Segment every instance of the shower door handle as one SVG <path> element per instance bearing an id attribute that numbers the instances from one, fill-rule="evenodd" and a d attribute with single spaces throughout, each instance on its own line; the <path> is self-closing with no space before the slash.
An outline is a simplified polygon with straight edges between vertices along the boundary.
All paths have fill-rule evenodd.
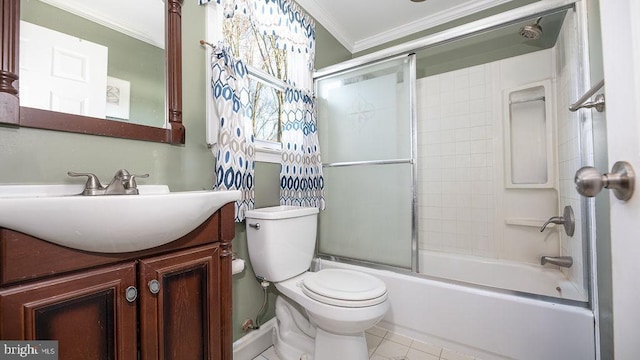
<path id="1" fill-rule="evenodd" d="M 613 190 L 615 196 L 620 200 L 626 201 L 632 197 L 635 185 L 635 173 L 630 163 L 622 161 L 618 161 L 613 165 L 611 173 L 602 174 L 596 169 L 592 167 L 583 167 L 577 171 L 574 180 L 578 193 L 587 197 L 593 197 L 599 193 L 604 188 Z"/>

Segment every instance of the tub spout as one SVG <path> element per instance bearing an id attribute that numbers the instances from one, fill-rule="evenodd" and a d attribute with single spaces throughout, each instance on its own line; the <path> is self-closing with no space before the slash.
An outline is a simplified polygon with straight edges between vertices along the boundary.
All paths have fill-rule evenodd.
<path id="1" fill-rule="evenodd" d="M 546 256 L 542 256 L 541 259 L 541 265 L 546 265 L 544 264 L 548 263 L 562 267 L 570 268 L 573 264 L 573 260 L 571 256 L 562 256 L 556 257 Z"/>

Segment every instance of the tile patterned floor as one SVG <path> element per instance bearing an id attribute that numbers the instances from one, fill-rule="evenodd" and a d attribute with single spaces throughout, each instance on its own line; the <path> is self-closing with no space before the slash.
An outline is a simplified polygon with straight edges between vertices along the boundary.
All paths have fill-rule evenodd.
<path id="1" fill-rule="evenodd" d="M 480 360 L 480 359 L 431 344 L 423 343 L 401 335 L 393 333 L 379 327 L 375 327 L 365 332 L 370 360 Z M 252 360 L 280 360 L 272 346 Z"/>

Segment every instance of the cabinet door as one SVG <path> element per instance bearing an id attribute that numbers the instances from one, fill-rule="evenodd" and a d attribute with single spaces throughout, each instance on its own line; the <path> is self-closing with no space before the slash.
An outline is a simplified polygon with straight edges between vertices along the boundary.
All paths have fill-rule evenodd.
<path id="1" fill-rule="evenodd" d="M 221 340 L 219 278 L 220 255 L 218 245 L 208 245 L 193 249 L 147 259 L 140 260 L 139 275 L 141 289 L 140 304 L 140 330 L 142 359 L 154 360 L 183 359 L 221 359 Z"/>
<path id="2" fill-rule="evenodd" d="M 0 340 L 57 340 L 59 345 L 59 358 L 67 360 L 106 359 L 137 359 L 136 320 L 136 305 L 125 300 L 125 294 L 127 287 L 136 285 L 135 263 L 131 262 L 119 265 L 17 286 L 0 290 Z"/>

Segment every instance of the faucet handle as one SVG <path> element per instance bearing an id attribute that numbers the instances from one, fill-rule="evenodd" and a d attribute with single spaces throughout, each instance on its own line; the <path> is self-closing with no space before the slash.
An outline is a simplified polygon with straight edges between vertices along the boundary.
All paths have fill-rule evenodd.
<path id="1" fill-rule="evenodd" d="M 90 189 L 101 189 L 102 185 L 96 175 L 92 173 L 78 173 L 70 171 L 67 172 L 68 176 L 75 177 L 87 176 L 88 178 L 85 186 L 85 190 Z"/>
<path id="2" fill-rule="evenodd" d="M 540 232 L 543 232 L 550 223 L 552 223 L 562 225 L 564 224 L 564 218 L 561 216 L 554 216 L 550 218 L 542 225 L 541 229 L 540 227 Z"/>
<path id="3" fill-rule="evenodd" d="M 119 179 L 123 184 L 125 188 L 136 188 L 137 184 L 136 186 L 135 178 L 145 178 L 149 177 L 149 174 L 134 174 L 128 173 L 130 172 L 125 169 L 121 169 L 116 172 L 114 179 Z"/>
<path id="4" fill-rule="evenodd" d="M 554 216 L 550 218 L 544 223 L 540 229 L 540 232 L 543 232 L 550 223 L 552 223 L 565 226 L 564 227 L 565 232 L 568 236 L 572 237 L 575 231 L 575 219 L 573 211 L 571 205 L 564 206 L 563 216 Z"/>
<path id="5" fill-rule="evenodd" d="M 128 189 L 135 189 L 137 188 L 137 184 L 135 180 L 135 178 L 148 178 L 150 174 L 129 174 L 128 178 L 122 180 L 127 180 L 124 184 L 125 188 Z"/>

